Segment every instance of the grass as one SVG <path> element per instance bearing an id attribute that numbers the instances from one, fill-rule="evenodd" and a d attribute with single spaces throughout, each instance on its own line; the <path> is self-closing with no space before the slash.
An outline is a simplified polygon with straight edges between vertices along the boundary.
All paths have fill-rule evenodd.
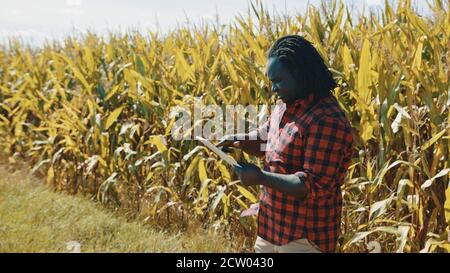
<path id="1" fill-rule="evenodd" d="M 70 252 L 68 245 L 70 241 L 80 242 L 82 252 L 234 252 L 230 242 L 220 236 L 197 230 L 184 233 L 170 234 L 166 232 L 155 230 L 138 222 L 129 222 L 124 218 L 104 209 L 87 199 L 79 196 L 70 196 L 51 191 L 43 185 L 43 182 L 29 174 L 29 171 L 23 168 L 16 169 L 8 165 L 0 164 L 0 252 Z"/>

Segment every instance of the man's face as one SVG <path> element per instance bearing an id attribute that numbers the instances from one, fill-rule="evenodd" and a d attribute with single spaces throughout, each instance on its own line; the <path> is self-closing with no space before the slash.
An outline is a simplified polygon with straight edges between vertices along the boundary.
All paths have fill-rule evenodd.
<path id="1" fill-rule="evenodd" d="M 300 93 L 298 84 L 296 80 L 290 72 L 288 68 L 280 61 L 278 57 L 272 57 L 268 59 L 266 73 L 268 77 L 272 84 L 271 91 L 277 94 L 277 95 L 284 103 L 288 104 L 292 103 L 299 98 Z"/>

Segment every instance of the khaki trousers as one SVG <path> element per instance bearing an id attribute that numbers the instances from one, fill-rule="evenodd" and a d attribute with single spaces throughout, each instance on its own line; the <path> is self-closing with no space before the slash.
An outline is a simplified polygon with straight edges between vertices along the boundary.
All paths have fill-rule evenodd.
<path id="1" fill-rule="evenodd" d="M 256 240 L 254 248 L 256 253 L 321 253 L 321 251 L 315 244 L 311 242 L 307 239 L 301 239 L 293 241 L 285 245 L 279 246 L 271 243 L 258 236 Z"/>

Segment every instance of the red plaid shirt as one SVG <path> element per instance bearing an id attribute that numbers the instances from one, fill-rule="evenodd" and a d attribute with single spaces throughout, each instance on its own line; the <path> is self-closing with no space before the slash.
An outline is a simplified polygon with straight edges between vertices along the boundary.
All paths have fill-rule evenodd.
<path id="1" fill-rule="evenodd" d="M 351 126 L 334 96 L 330 94 L 311 106 L 312 96 L 305 100 L 297 100 L 293 104 L 276 109 L 271 117 L 267 145 L 270 150 L 266 151 L 264 169 L 273 173 L 290 174 L 295 174 L 301 177 L 308 190 L 308 197 L 302 202 L 293 195 L 286 194 L 271 188 L 262 186 L 262 193 L 260 199 L 258 218 L 258 236 L 276 245 L 283 245 L 298 239 L 306 238 L 313 242 L 324 252 L 334 252 L 339 234 L 342 203 L 342 196 L 340 186 L 343 184 L 350 161 L 352 152 L 352 140 Z M 278 130 L 273 124 L 279 122 Z"/>

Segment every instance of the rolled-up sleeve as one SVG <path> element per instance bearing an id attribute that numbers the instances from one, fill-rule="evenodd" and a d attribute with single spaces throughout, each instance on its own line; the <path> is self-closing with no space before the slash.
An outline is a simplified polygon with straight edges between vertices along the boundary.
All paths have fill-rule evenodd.
<path id="1" fill-rule="evenodd" d="M 349 164 L 352 142 L 352 136 L 350 128 L 340 119 L 328 116 L 324 116 L 319 120 L 313 122 L 305 133 L 304 154 L 304 162 L 302 170 L 295 173 L 305 184 L 308 194 L 307 198 L 315 198 L 328 196 L 336 191 L 336 188 L 340 186 L 341 180 L 345 177 L 345 173 Z"/>

